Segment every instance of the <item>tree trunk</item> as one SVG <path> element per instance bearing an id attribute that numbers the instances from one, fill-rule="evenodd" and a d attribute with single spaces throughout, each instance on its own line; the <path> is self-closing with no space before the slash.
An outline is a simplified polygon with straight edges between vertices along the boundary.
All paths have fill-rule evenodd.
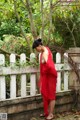
<path id="1" fill-rule="evenodd" d="M 32 34 L 35 40 L 37 38 L 37 34 L 35 26 L 33 20 L 32 11 L 31 7 L 30 2 L 29 0 L 26 0 L 26 8 L 28 9 L 30 22 Z"/>
<path id="2" fill-rule="evenodd" d="M 48 36 L 48 45 L 50 42 L 51 36 L 51 32 L 53 35 L 54 29 L 54 27 L 52 21 L 52 11 L 53 5 L 52 4 L 52 0 L 50 0 L 50 7 L 49 12 L 50 10 L 49 15 L 50 20 L 49 18 L 49 20 L 50 24 Z"/>
<path id="3" fill-rule="evenodd" d="M 43 7 L 43 0 L 40 0 L 40 5 L 41 5 L 40 9 L 41 15 L 41 19 L 42 25 L 40 33 L 42 35 L 40 35 L 43 41 L 44 37 L 44 20 Z"/>

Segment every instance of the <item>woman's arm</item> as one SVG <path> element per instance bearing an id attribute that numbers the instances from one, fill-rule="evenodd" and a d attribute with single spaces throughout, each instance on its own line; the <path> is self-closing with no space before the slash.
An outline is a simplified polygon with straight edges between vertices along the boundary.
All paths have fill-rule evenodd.
<path id="1" fill-rule="evenodd" d="M 48 57 L 48 51 L 47 50 L 43 52 L 42 59 L 42 63 L 47 63 Z"/>

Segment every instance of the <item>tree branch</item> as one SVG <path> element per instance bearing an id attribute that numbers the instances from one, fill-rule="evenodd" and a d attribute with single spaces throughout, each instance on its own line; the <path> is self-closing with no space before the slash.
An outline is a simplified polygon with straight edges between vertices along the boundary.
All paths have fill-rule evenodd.
<path id="1" fill-rule="evenodd" d="M 74 24 L 72 30 L 70 28 L 67 22 L 65 22 L 65 23 L 67 27 L 67 28 L 71 34 L 72 36 L 74 47 L 78 46 L 76 45 L 76 41 L 74 35 L 73 34 Z"/>

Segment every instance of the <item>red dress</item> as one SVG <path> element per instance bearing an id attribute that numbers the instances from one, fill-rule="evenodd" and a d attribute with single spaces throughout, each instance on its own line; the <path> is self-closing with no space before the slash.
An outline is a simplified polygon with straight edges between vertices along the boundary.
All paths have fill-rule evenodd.
<path id="1" fill-rule="evenodd" d="M 56 71 L 54 63 L 52 58 L 52 54 L 49 48 L 47 47 L 46 47 L 48 51 L 48 59 L 46 63 L 42 63 L 42 54 L 41 52 L 40 61 L 40 82 L 41 94 L 47 98 L 47 99 L 51 100 L 55 100 L 56 89 L 57 75 L 57 71 Z"/>

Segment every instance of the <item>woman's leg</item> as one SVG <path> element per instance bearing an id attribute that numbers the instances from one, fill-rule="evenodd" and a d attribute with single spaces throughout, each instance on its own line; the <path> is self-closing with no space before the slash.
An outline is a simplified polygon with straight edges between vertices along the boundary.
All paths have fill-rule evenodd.
<path id="1" fill-rule="evenodd" d="M 51 100 L 49 104 L 49 113 L 52 113 L 52 115 L 54 110 L 55 104 L 55 100 Z"/>
<path id="2" fill-rule="evenodd" d="M 47 117 L 48 120 L 52 118 L 53 118 L 53 113 L 55 105 L 55 100 L 50 100 L 49 107 L 49 115 Z"/>

